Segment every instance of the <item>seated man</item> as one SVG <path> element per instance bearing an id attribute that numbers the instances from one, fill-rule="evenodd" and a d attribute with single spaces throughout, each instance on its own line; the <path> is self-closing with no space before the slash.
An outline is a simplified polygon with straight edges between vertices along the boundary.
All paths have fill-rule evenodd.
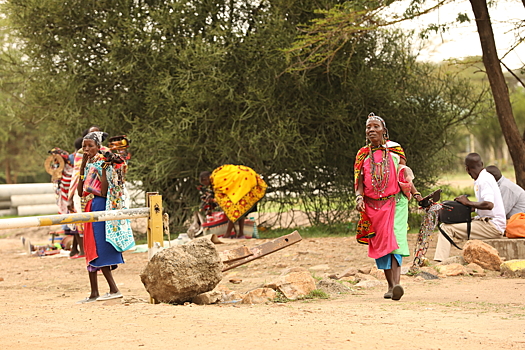
<path id="1" fill-rule="evenodd" d="M 525 212 L 525 190 L 502 175 L 501 171 L 495 166 L 491 165 L 486 167 L 486 171 L 493 175 L 499 187 L 501 194 L 504 206 L 507 220 L 516 213 Z"/>
<path id="2" fill-rule="evenodd" d="M 475 180 L 474 185 L 475 194 L 478 201 L 474 202 L 470 201 L 465 195 L 457 197 L 455 200 L 476 210 L 478 216 L 474 218 L 471 224 L 471 232 L 470 237 L 473 239 L 493 239 L 500 238 L 504 233 L 506 226 L 505 210 L 499 188 L 494 177 L 485 170 L 480 156 L 476 153 L 469 153 L 465 159 L 465 164 L 468 174 Z M 452 238 L 467 239 L 467 223 L 459 223 L 457 224 L 441 224 L 441 228 Z M 434 260 L 438 261 L 442 261 L 449 257 L 451 243 L 441 234 L 439 233 Z"/>

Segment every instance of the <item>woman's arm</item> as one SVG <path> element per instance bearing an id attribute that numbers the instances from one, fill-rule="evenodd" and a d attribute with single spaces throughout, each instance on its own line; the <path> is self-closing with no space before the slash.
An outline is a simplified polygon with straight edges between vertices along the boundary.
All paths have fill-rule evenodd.
<path id="1" fill-rule="evenodd" d="M 107 172 L 106 168 L 110 166 L 112 166 L 107 163 L 104 163 L 102 167 L 101 186 L 101 196 L 103 197 L 107 197 L 107 194 L 109 185 L 107 176 Z"/>
<path id="2" fill-rule="evenodd" d="M 363 195 L 364 191 L 363 175 L 362 171 L 358 178 L 358 187 L 356 193 L 356 209 L 361 212 L 364 212 L 365 208 Z"/>
<path id="3" fill-rule="evenodd" d="M 85 168 L 89 157 L 88 153 L 84 153 L 83 156 L 81 165 L 79 171 L 79 181 L 77 187 L 77 192 L 80 198 L 81 197 L 83 196 L 83 186 L 85 174 Z"/>
<path id="4" fill-rule="evenodd" d="M 414 184 L 412 182 L 411 184 L 411 192 L 415 200 L 419 202 L 424 199 L 423 198 L 420 192 L 418 192 Z"/>

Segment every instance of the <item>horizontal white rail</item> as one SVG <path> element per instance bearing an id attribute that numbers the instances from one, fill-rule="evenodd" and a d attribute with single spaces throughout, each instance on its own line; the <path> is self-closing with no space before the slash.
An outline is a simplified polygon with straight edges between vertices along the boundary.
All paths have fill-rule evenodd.
<path id="1" fill-rule="evenodd" d="M 124 209 L 118 210 L 89 212 L 58 215 L 54 215 L 0 219 L 0 229 L 26 228 L 31 227 L 50 226 L 55 225 L 79 223 L 93 222 L 114 220 L 127 219 L 132 219 L 144 217 L 149 217 L 150 209 L 151 208 L 146 207 L 142 208 Z"/>
<path id="2" fill-rule="evenodd" d="M 55 187 L 53 183 L 49 182 L 50 183 L 40 183 L 18 184 L 0 184 L 0 197 L 9 197 L 13 195 L 21 195 L 26 194 L 30 195 L 35 194 L 55 193 Z"/>

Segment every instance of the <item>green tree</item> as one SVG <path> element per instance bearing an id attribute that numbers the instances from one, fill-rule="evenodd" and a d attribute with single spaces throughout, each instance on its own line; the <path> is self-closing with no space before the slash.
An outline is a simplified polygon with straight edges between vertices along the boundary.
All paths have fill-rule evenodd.
<path id="1" fill-rule="evenodd" d="M 25 108 L 25 93 L 29 84 L 28 77 L 25 73 L 25 64 L 20 51 L 16 49 L 17 39 L 11 35 L 8 20 L 0 16 L 0 41 L 2 49 L 0 51 L 0 121 L 2 125 L 0 132 L 0 172 L 1 182 L 11 184 L 26 179 L 33 179 L 39 175 L 41 179 L 44 172 L 43 164 L 44 158 L 37 152 L 38 146 L 37 139 L 36 118 L 27 118 L 20 111 Z"/>
<path id="2" fill-rule="evenodd" d="M 367 115 L 372 111 L 386 118 L 392 138 L 403 145 L 420 184 L 430 184 L 447 164 L 447 145 L 455 127 L 481 113 L 482 99 L 470 85 L 454 76 L 440 73 L 431 65 L 417 63 L 410 51 L 410 41 L 397 32 L 370 31 L 341 47 L 328 72 L 322 66 L 303 72 L 286 72 L 288 65 L 283 49 L 292 45 L 298 25 L 318 17 L 314 10 L 320 7 L 328 9 L 341 2 L 312 0 L 259 2 L 243 1 L 122 1 L 117 3 L 102 1 L 9 0 L 6 6 L 17 33 L 24 42 L 22 50 L 32 64 L 33 84 L 27 98 L 45 107 L 42 119 L 50 125 L 60 124 L 64 131 L 64 140 L 70 142 L 83 128 L 95 123 L 111 134 L 125 133 L 133 140 L 129 179 L 142 181 L 145 190 L 161 192 L 175 226 L 181 226 L 198 201 L 196 187 L 198 173 L 228 163 L 246 164 L 262 174 L 270 185 L 266 201 L 272 209 L 280 211 L 299 206 L 313 222 L 346 221 L 353 206 L 353 163 L 356 152 L 364 143 L 364 125 Z M 28 108 L 24 112 L 31 116 L 36 111 Z"/>
<path id="3" fill-rule="evenodd" d="M 392 0 L 382 0 L 376 1 L 357 0 L 345 2 L 341 5 L 337 5 L 328 10 L 322 9 L 318 12 L 323 16 L 310 22 L 304 29 L 305 34 L 298 38 L 288 50 L 289 55 L 296 59 L 289 69 L 307 69 L 321 65 L 329 65 L 345 44 L 354 41 L 369 31 L 416 17 L 440 7 L 448 1 L 438 1 L 430 5 L 424 0 L 412 0 L 408 2 L 406 9 L 402 15 L 388 20 L 383 19 L 393 3 L 400 1 Z M 476 23 L 483 54 L 482 58 L 493 95 L 497 118 L 514 164 L 517 183 L 525 187 L 525 144 L 519 132 L 513 113 L 508 90 L 497 53 L 488 7 L 487 0 L 470 0 L 472 10 Z M 430 24 L 428 30 L 440 30 L 445 27 L 441 25 Z M 458 14 L 458 21 L 469 21 L 468 14 Z M 516 30 L 520 30 L 522 23 L 518 23 Z"/>

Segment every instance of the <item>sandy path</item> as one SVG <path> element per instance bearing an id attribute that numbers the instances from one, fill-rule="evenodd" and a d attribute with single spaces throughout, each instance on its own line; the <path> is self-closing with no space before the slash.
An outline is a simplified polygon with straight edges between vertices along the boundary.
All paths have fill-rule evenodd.
<path id="1" fill-rule="evenodd" d="M 27 349 L 31 347 L 42 349 L 156 349 L 164 348 L 187 349 L 250 349 L 254 348 L 319 349 L 382 349 L 393 346 L 414 349 L 525 349 L 525 280 L 500 278 L 495 272 L 482 278 L 464 277 L 451 277 L 433 281 L 417 281 L 411 277 L 403 277 L 406 294 L 400 302 L 383 299 L 384 287 L 356 291 L 324 300 L 299 301 L 280 304 L 246 305 L 228 304 L 205 306 L 151 305 L 138 275 L 147 261 L 147 253 L 125 253 L 126 264 L 116 270 L 115 277 L 125 299 L 79 305 L 74 303 L 88 295 L 89 285 L 83 261 L 48 257 L 44 258 L 28 257 L 23 251 L 18 232 L 0 240 L 0 316 L 2 349 Z M 233 290 L 247 291 L 271 280 L 284 268 L 297 266 L 312 267 L 328 264 L 328 269 L 314 273 L 319 276 L 328 273 L 340 272 L 351 266 L 372 266 L 372 261 L 366 257 L 366 248 L 357 244 L 353 238 L 306 239 L 291 247 L 228 272 L 221 283 Z M 262 240 L 232 241 L 218 249 L 227 249 L 243 243 L 249 246 L 260 244 Z M 227 281 L 233 276 L 244 281 L 240 284 L 232 284 Z M 34 240 L 45 236 L 31 230 Z M 101 293 L 105 293 L 107 288 L 101 276 Z"/>

